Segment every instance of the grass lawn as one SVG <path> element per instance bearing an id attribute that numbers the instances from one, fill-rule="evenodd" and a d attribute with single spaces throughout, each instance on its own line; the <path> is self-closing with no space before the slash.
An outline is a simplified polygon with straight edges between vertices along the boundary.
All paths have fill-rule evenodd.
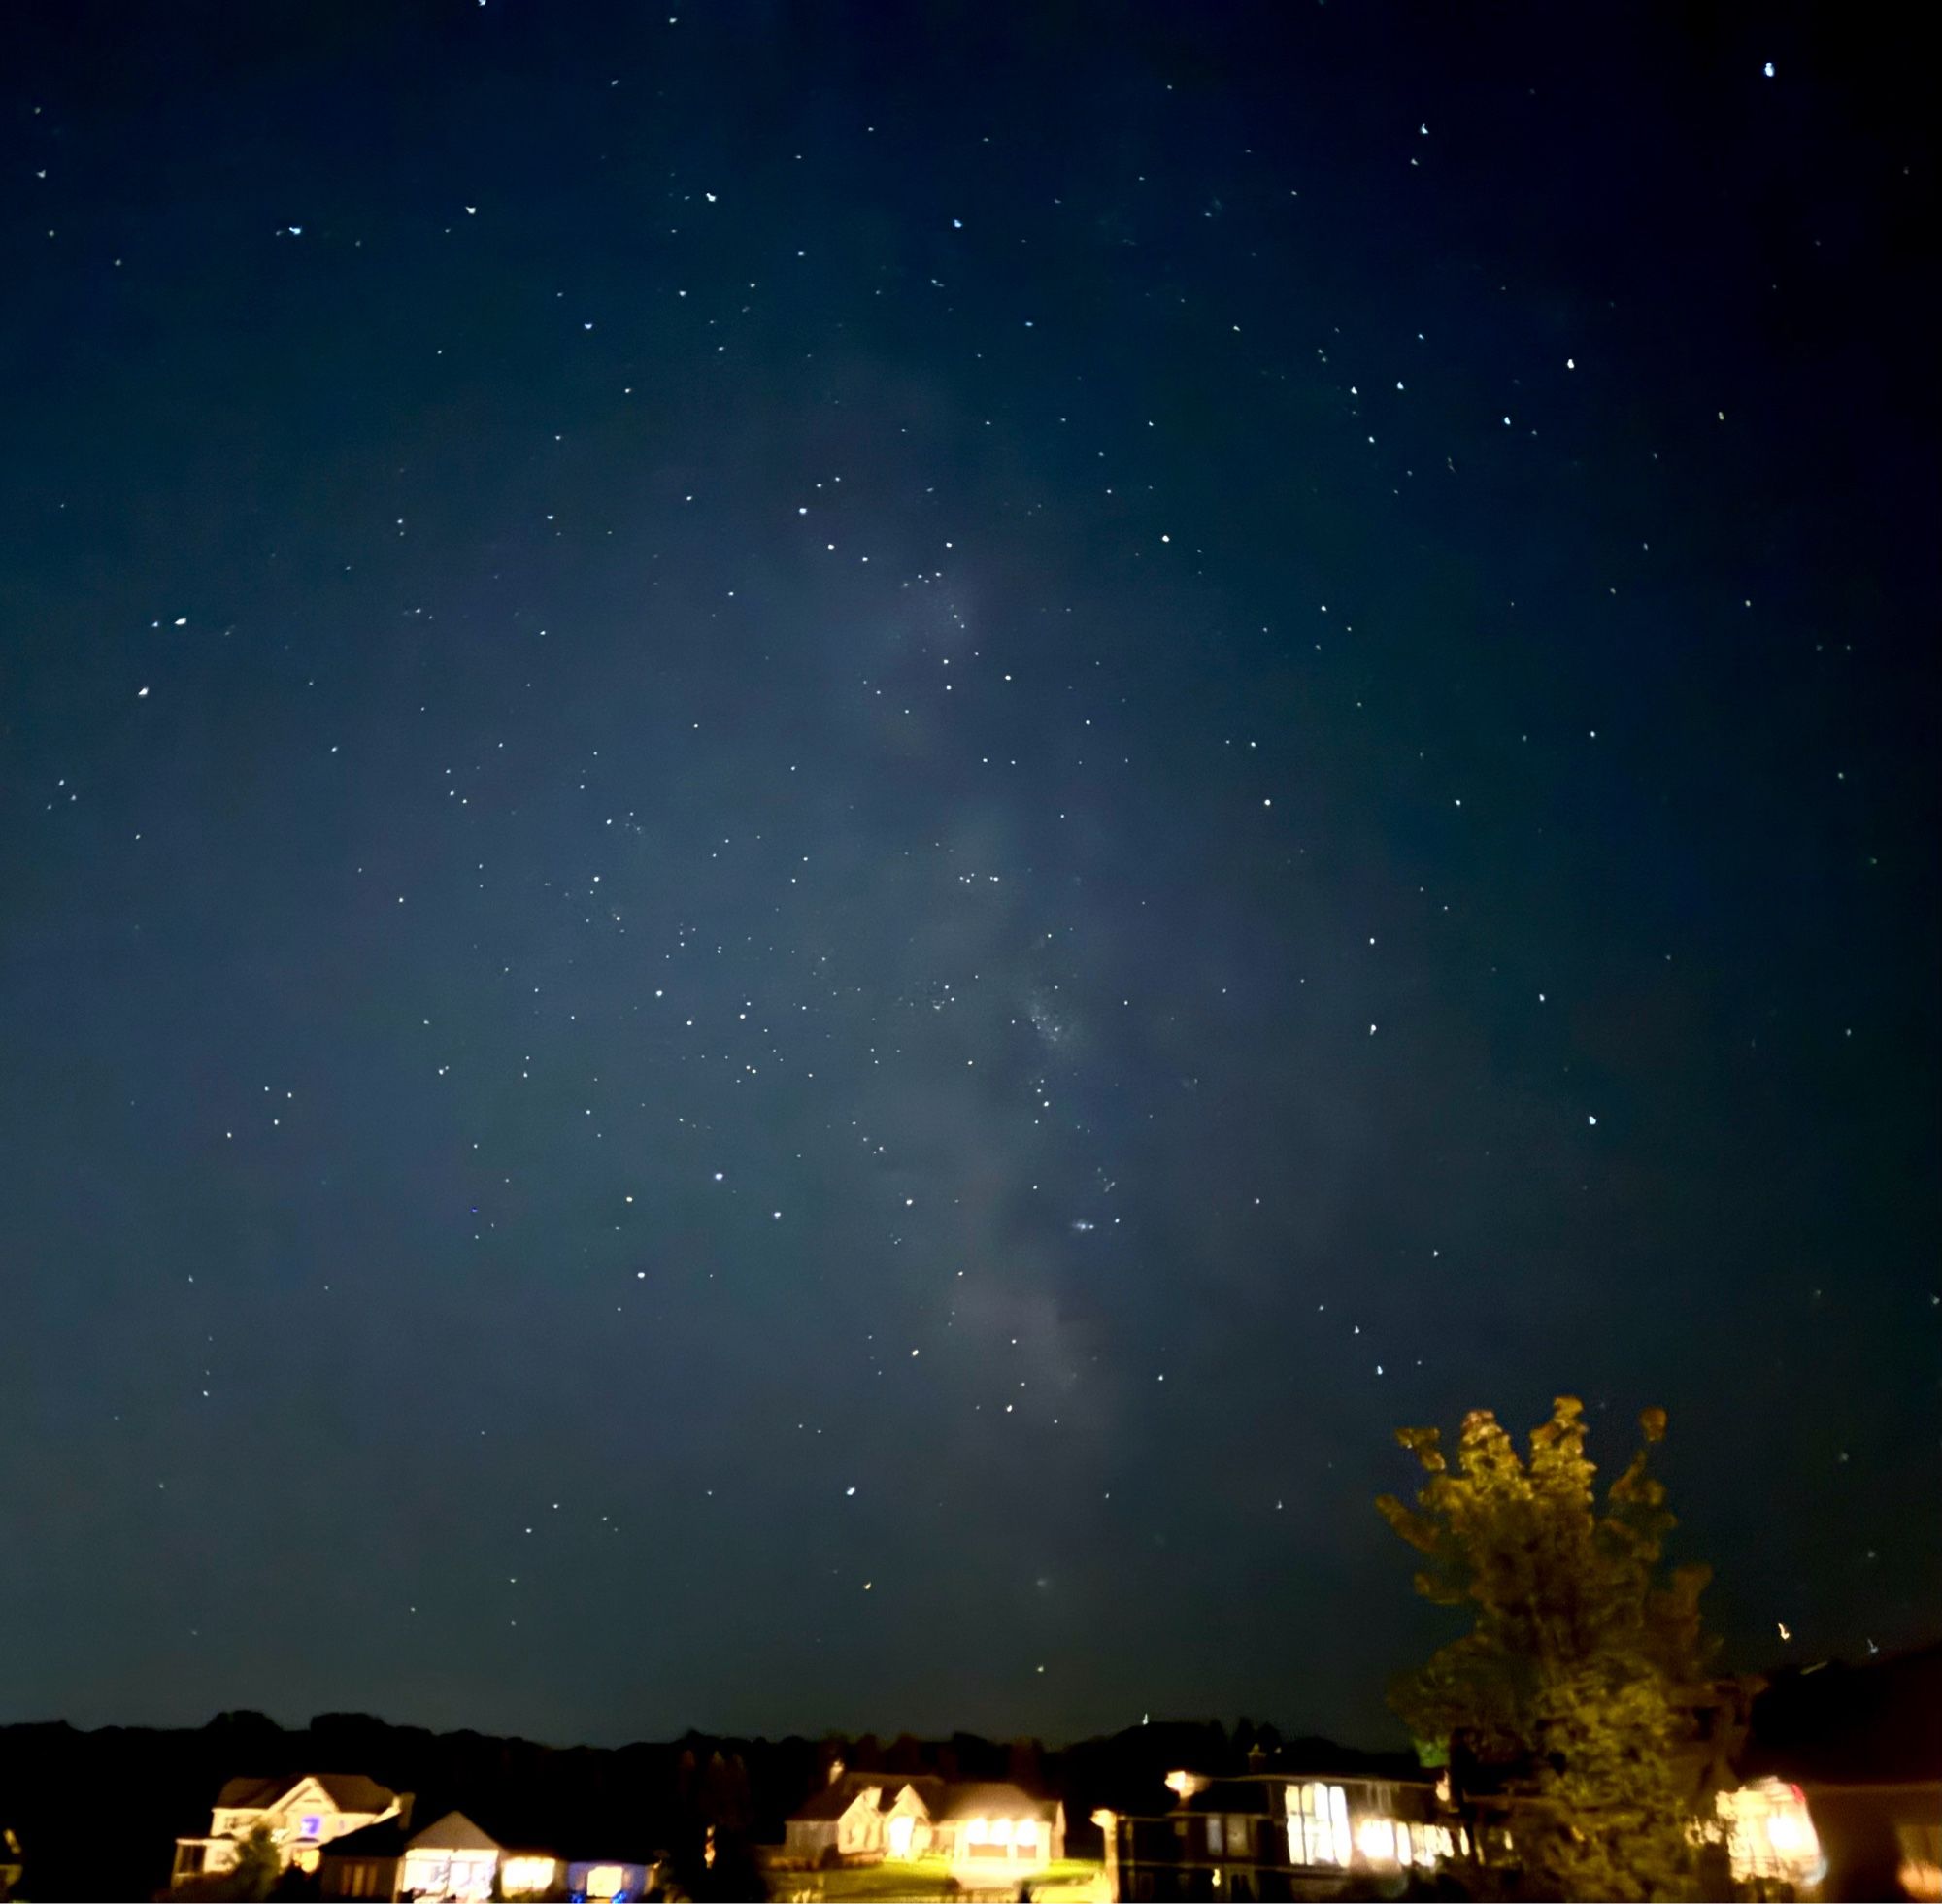
<path id="1" fill-rule="evenodd" d="M 840 1869 L 771 1873 L 771 1894 L 782 1901 L 803 1895 L 837 1904 L 893 1904 L 895 1900 L 912 1900 L 914 1904 L 924 1904 L 946 1897 L 952 1875 L 948 1859 L 928 1857 L 905 1861 L 888 1860 L 873 1865 Z M 1065 1859 L 1054 1862 L 1032 1876 L 1033 1887 L 1077 1883 L 1096 1877 L 1103 1868 L 1095 1861 Z"/>
<path id="2" fill-rule="evenodd" d="M 929 1900 L 943 1897 L 951 1874 L 948 1862 L 941 1858 L 923 1858 L 904 1861 L 887 1859 L 878 1864 L 837 1869 L 773 1873 L 770 1880 L 772 1894 L 784 1898 L 804 1894 L 841 1904 L 848 1900 L 874 1900 L 879 1904 L 900 1899 Z"/>
<path id="3" fill-rule="evenodd" d="M 1036 1874 L 1033 1880 L 1034 1889 L 1046 1885 L 1078 1884 L 1103 1877 L 1104 1866 L 1101 1860 L 1064 1858 L 1050 1862 L 1042 1873 Z"/>

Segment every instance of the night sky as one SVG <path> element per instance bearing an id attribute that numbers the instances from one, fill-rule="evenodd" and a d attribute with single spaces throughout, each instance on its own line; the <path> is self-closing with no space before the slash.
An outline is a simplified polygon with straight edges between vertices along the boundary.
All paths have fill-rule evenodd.
<path id="1" fill-rule="evenodd" d="M 812 4 L 117 5 L 29 9 L 0 55 L 0 1718 L 196 1724 L 218 1709 L 343 1710 L 569 1742 L 834 1727 L 1075 1736 L 1185 1713 L 1388 1740 L 1385 1684 L 1446 1635 L 1371 1497 L 1412 1482 L 1391 1431 L 1490 1405 L 1521 1430 L 1577 1392 L 1609 1457 L 1659 1403 L 1685 1553 L 1718 1567 L 1710 1613 L 1743 1668 L 1933 1639 L 1942 1564 L 1937 1054 L 1935 170 L 1916 50 L 1798 7 Z"/>

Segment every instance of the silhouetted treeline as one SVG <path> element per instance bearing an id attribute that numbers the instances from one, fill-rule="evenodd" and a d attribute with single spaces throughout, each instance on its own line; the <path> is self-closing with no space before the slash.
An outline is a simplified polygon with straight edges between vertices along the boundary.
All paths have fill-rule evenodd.
<path id="1" fill-rule="evenodd" d="M 1365 1754 L 1316 1738 L 1285 1739 L 1271 1725 L 1167 1720 L 1053 1750 L 1033 1740 L 995 1742 L 973 1735 L 742 1739 L 690 1733 L 670 1743 L 561 1749 L 462 1731 L 441 1735 L 361 1715 L 328 1714 L 288 1731 L 258 1713 L 225 1713 L 197 1730 L 109 1728 L 84 1733 L 63 1723 L 0 1725 L 0 1827 L 13 1827 L 22 1842 L 21 1895 L 37 1900 L 149 1897 L 167 1884 L 176 1836 L 204 1833 L 217 1792 L 228 1778 L 317 1772 L 362 1773 L 415 1798 L 414 1818 L 425 1823 L 455 1807 L 510 1848 L 551 1849 L 566 1856 L 645 1861 L 666 1852 L 691 1896 L 753 1896 L 760 1882 L 751 1848 L 782 1840 L 786 1818 L 824 1784 L 830 1764 L 956 1780 L 1007 1780 L 1065 1803 L 1071 1855 L 1100 1855 L 1094 1809 L 1166 1810 L 1165 1774 L 1176 1767 L 1239 1775 L 1261 1763 L 1279 1770 L 1407 1776 L 1415 1761 L 1406 1754 Z M 1859 1667 L 1780 1672 L 1758 1703 L 1739 1771 L 1798 1777 L 1931 1779 L 1942 1772 L 1942 1646 Z M 700 1857 L 710 1828 L 719 1851 L 713 1871 Z"/>
<path id="2" fill-rule="evenodd" d="M 691 1733 L 669 1743 L 562 1749 L 464 1731 L 443 1734 L 354 1714 L 320 1715 L 303 1728 L 285 1729 L 259 1713 L 225 1713 L 198 1730 L 109 1728 L 84 1733 L 63 1723 L 0 1726 L 0 1819 L 23 1840 L 22 1894 L 37 1900 L 150 1896 L 168 1883 L 175 1837 L 205 1832 L 216 1793 L 228 1778 L 318 1771 L 362 1773 L 415 1797 L 414 1818 L 426 1822 L 454 1806 L 506 1845 L 551 1848 L 565 1855 L 644 1860 L 667 1852 L 699 1898 L 727 1881 L 745 1887 L 747 1847 L 781 1841 L 787 1817 L 825 1782 L 829 1763 L 962 1780 L 1008 1780 L 1066 1802 L 1072 1854 L 1099 1854 L 1090 1812 L 1102 1804 L 1166 1803 L 1162 1778 L 1175 1765 L 1244 1771 L 1251 1748 L 1285 1750 L 1273 1727 L 1168 1721 L 1053 1751 L 1034 1741 L 996 1742 L 961 1732 L 947 1739 L 855 1737 L 736 1739 Z M 1316 1743 L 1317 1762 L 1340 1766 L 1362 1755 Z M 713 1874 L 699 1858 L 710 1826 L 719 1850 Z"/>

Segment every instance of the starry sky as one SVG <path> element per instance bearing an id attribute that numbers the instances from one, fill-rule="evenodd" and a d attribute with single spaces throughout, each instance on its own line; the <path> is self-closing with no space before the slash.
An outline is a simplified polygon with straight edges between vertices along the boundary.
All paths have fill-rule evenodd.
<path id="1" fill-rule="evenodd" d="M 1671 1411 L 1665 1470 L 1737 1666 L 1934 1638 L 1938 1389 L 1937 1008 L 1935 174 L 1915 60 L 1813 8 L 1039 5 L 411 0 L 407 4 L 42 8 L 1 57 L 0 1280 L 0 1718 L 162 1723 L 343 1708 L 564 1742 L 836 1727 L 1079 1736 L 1167 1714 L 1246 1714 L 1359 1742 L 1395 1739 L 1384 1686 L 1446 1635 L 1371 1500 L 1411 1481 L 1391 1431 L 1489 1405 L 1522 1428 L 1573 1391 L 1615 1457 L 1646 1404 Z"/>

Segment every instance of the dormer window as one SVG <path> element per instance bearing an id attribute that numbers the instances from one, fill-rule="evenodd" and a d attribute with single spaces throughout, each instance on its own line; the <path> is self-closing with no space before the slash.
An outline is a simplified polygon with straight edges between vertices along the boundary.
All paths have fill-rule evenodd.
<path id="1" fill-rule="evenodd" d="M 316 1839 L 321 1835 L 321 1819 L 319 1815 L 305 1815 L 301 1821 L 303 1836 L 308 1839 Z"/>

